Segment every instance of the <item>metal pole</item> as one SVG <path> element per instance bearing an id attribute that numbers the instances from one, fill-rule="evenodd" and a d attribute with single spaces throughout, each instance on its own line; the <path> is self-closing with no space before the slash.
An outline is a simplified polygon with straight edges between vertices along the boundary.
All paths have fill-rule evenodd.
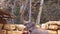
<path id="1" fill-rule="evenodd" d="M 30 0 L 30 5 L 29 16 L 29 22 L 31 22 L 31 9 L 32 3 L 31 5 L 32 1 L 33 0 Z"/>

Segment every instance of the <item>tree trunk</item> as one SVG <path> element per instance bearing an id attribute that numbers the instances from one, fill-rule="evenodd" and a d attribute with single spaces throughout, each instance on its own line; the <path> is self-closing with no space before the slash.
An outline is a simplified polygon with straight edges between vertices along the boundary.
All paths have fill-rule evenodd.
<path id="1" fill-rule="evenodd" d="M 36 24 L 40 24 L 41 15 L 43 6 L 44 0 L 41 0 L 41 2 L 39 10 L 40 10 L 37 17 Z"/>

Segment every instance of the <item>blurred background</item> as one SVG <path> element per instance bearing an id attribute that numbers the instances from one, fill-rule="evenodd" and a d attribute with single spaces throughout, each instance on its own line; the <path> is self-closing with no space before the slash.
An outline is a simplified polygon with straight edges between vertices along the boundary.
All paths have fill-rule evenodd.
<path id="1" fill-rule="evenodd" d="M 5 10 L 9 12 L 9 14 L 10 12 L 12 16 L 17 16 L 15 17 L 17 18 L 13 19 L 12 20 L 14 23 L 21 24 L 23 20 L 24 20 L 28 21 L 29 19 L 29 12 L 30 8 L 29 10 L 30 6 L 29 4 L 30 2 L 29 1 L 31 0 L 0 0 L 0 8 L 4 8 L 2 9 Z M 42 11 L 41 16 L 40 22 L 41 24 L 49 21 L 60 21 L 60 0 L 44 0 L 43 7 Z M 40 1 L 42 0 L 32 0 L 31 5 L 32 6 L 31 9 L 31 21 L 36 22 L 37 16 L 40 10 L 39 11 L 40 5 Z M 11 19 L 8 19 L 8 22 L 11 22 L 11 20 Z"/>

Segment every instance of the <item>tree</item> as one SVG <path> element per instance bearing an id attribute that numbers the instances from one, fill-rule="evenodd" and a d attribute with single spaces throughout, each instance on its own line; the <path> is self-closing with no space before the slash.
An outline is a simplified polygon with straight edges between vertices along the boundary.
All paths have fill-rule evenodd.
<path id="1" fill-rule="evenodd" d="M 40 10 L 37 17 L 36 23 L 39 24 L 40 24 L 41 15 L 43 6 L 44 0 L 41 0 L 41 2 L 39 10 Z"/>

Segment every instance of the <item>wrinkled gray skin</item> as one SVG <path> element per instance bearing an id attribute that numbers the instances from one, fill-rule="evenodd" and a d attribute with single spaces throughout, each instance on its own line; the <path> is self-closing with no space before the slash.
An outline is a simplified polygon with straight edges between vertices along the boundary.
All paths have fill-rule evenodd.
<path id="1" fill-rule="evenodd" d="M 34 23 L 25 23 L 26 28 L 31 31 L 30 34 L 49 34 L 48 31 L 39 29 L 36 27 Z"/>

